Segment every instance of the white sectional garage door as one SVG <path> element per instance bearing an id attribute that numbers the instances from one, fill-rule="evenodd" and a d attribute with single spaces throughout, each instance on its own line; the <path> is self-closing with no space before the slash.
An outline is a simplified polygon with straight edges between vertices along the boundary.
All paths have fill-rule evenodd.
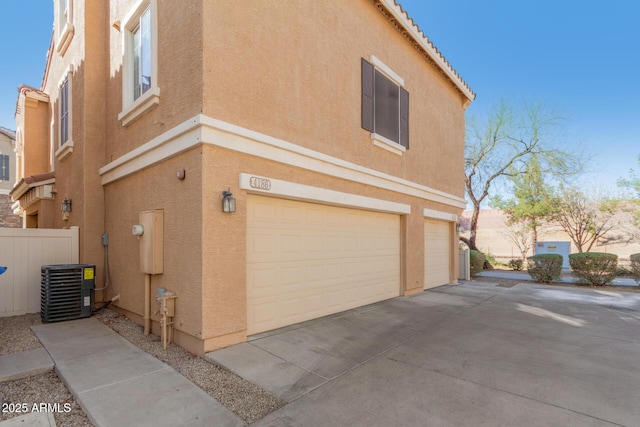
<path id="1" fill-rule="evenodd" d="M 398 296 L 400 287 L 400 219 L 397 215 L 352 209 L 253 195 L 249 195 L 247 203 L 247 318 L 249 335 L 297 323 Z"/>
<path id="2" fill-rule="evenodd" d="M 450 237 L 450 227 L 449 222 L 443 221 L 426 219 L 425 222 L 425 234 L 424 238 L 425 256 L 425 289 L 426 289 L 450 283 L 450 256 L 451 252 Z"/>

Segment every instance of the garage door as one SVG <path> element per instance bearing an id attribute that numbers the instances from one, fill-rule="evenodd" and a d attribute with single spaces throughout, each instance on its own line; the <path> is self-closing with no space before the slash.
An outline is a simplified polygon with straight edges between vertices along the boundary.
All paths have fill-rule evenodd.
<path id="1" fill-rule="evenodd" d="M 400 287 L 400 223 L 398 215 L 329 206 L 253 195 L 248 195 L 247 210 L 247 318 L 249 335 L 297 323 L 398 296 Z"/>
<path id="2" fill-rule="evenodd" d="M 425 240 L 424 244 L 425 248 L 425 289 L 426 289 L 450 283 L 450 246 L 450 226 L 448 222 L 435 220 L 425 220 Z"/>

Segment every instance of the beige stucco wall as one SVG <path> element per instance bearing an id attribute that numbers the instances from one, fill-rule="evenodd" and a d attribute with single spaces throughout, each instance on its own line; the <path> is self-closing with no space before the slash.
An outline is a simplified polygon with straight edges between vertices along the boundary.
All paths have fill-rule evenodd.
<path id="1" fill-rule="evenodd" d="M 179 330 L 198 338 L 202 338 L 202 279 L 203 273 L 202 258 L 202 221 L 204 201 L 218 196 L 203 191 L 202 155 L 200 147 L 190 151 L 111 184 L 105 187 L 106 230 L 110 237 L 109 254 L 111 285 L 108 291 L 109 297 L 121 294 L 117 306 L 139 315 L 144 313 L 144 275 L 140 271 L 140 245 L 136 237 L 132 235 L 132 226 L 139 223 L 139 212 L 157 209 L 164 210 L 164 273 L 152 277 L 150 294 L 154 297 L 159 286 L 177 293 L 175 327 Z M 178 180 L 175 173 L 182 169 L 186 170 L 186 179 Z M 157 309 L 154 301 L 152 310 L 152 320 L 160 320 L 154 313 Z"/>
<path id="2" fill-rule="evenodd" d="M 24 99 L 21 109 L 21 115 L 22 135 L 23 147 L 20 167 L 22 172 L 20 179 L 34 175 L 50 172 L 51 168 L 50 160 L 49 139 L 50 106 L 48 102 L 40 101 L 33 99 Z"/>
<path id="3" fill-rule="evenodd" d="M 108 125 L 107 131 L 106 162 L 114 160 L 202 111 L 202 30 L 201 1 L 158 1 L 158 43 L 160 47 L 158 51 L 158 86 L 160 90 L 160 102 L 156 107 L 125 127 L 117 119 L 122 107 L 123 28 L 119 31 L 110 26 L 115 22 L 122 23 L 136 2 L 131 0 L 111 1 L 107 19 L 109 24 L 107 42 L 109 46 L 107 92 L 105 115 Z"/>
<path id="4" fill-rule="evenodd" d="M 159 105 L 124 127 L 117 117 L 122 110 L 122 75 L 123 29 L 118 29 L 136 1 L 116 0 L 107 3 L 74 1 L 75 35 L 63 57 L 53 50 L 44 87 L 50 98 L 50 115 L 57 116 L 59 82 L 67 69 L 72 69 L 72 118 L 74 150 L 66 159 L 54 158 L 53 168 L 56 172 L 56 200 L 51 202 L 55 227 L 79 226 L 81 235 L 81 261 L 98 265 L 98 287 L 103 284 L 101 233 L 108 232 L 111 284 L 105 297 L 121 294 L 117 306 L 139 321 L 144 309 L 144 276 L 139 269 L 139 243 L 130 231 L 140 212 L 155 209 L 164 210 L 164 273 L 152 278 L 152 296 L 159 286 L 177 292 L 175 327 L 177 342 L 198 353 L 243 341 L 246 333 L 246 190 L 238 189 L 240 172 L 411 205 L 411 214 L 402 216 L 402 295 L 420 293 L 424 285 L 424 208 L 459 215 L 462 209 L 393 191 L 216 147 L 210 140 L 102 186 L 98 170 L 199 114 L 217 119 L 459 197 L 463 197 L 464 100 L 376 8 L 371 0 L 341 0 L 286 2 L 239 0 L 158 1 L 158 69 Z M 375 55 L 402 77 L 410 94 L 410 148 L 401 157 L 373 145 L 369 133 L 361 128 L 360 60 Z M 237 213 L 221 213 L 221 192 L 230 188 L 237 200 Z M 69 221 L 63 222 L 58 208 L 63 198 L 73 199 L 73 209 Z M 52 130 L 54 152 L 57 147 L 57 123 Z M 186 180 L 177 180 L 176 171 L 186 169 Z M 152 305 L 152 319 L 158 318 Z"/>
<path id="5" fill-rule="evenodd" d="M 463 167 L 464 117 L 463 100 L 458 94 L 396 30 L 369 0 L 345 1 L 341 0 L 284 2 L 243 0 L 231 2 L 219 0 L 204 2 L 204 114 L 279 138 L 368 167 L 463 197 Z M 410 149 L 401 157 L 371 145 L 370 133 L 361 128 L 361 58 L 369 59 L 373 54 L 404 79 L 406 88 L 410 94 Z"/>

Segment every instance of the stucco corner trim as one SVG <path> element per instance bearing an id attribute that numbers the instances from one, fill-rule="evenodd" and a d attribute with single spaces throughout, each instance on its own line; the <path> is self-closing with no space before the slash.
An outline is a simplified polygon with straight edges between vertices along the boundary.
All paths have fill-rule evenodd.
<path id="1" fill-rule="evenodd" d="M 344 207 L 350 207 L 367 210 L 397 214 L 406 215 L 411 213 L 411 205 L 374 198 L 316 187 L 265 177 L 244 173 L 240 173 L 240 188 L 250 193 L 291 199 Z"/>
<path id="2" fill-rule="evenodd" d="M 99 169 L 101 177 L 101 184 L 105 185 L 134 173 L 138 171 L 176 155 L 201 143 L 200 128 L 200 115 L 193 118 L 189 119 L 173 128 L 111 162 Z"/>
<path id="3" fill-rule="evenodd" d="M 452 222 L 456 222 L 459 220 L 457 215 L 439 211 L 431 209 L 426 209 L 426 207 L 423 211 L 423 215 L 425 218 L 436 219 Z"/>

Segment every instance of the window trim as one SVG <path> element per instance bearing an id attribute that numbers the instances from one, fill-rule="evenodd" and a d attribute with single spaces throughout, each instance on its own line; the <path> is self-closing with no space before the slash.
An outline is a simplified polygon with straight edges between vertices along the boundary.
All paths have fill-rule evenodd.
<path id="1" fill-rule="evenodd" d="M 73 151 L 74 146 L 73 137 L 73 100 L 72 91 L 73 87 L 72 80 L 72 68 L 68 67 L 64 72 L 62 77 L 58 83 L 58 90 L 57 113 L 55 116 L 57 120 L 58 126 L 56 134 L 57 144 L 57 148 L 55 152 L 55 156 L 58 160 L 62 160 L 69 156 Z M 62 142 L 62 90 L 66 81 L 66 102 L 67 110 L 66 114 L 67 126 L 67 139 Z"/>
<path id="2" fill-rule="evenodd" d="M 64 2 L 63 0 L 58 0 L 56 10 L 57 17 L 56 21 L 57 27 L 56 51 L 62 56 L 65 54 L 70 44 L 75 32 L 73 24 L 73 0 L 67 0 L 66 20 L 63 15 L 65 11 L 62 9 Z"/>
<path id="3" fill-rule="evenodd" d="M 122 23 L 123 33 L 122 111 L 117 118 L 122 121 L 122 126 L 127 126 L 160 103 L 160 91 L 157 78 L 158 72 L 157 61 L 158 57 L 157 22 L 157 0 L 138 0 Z M 151 84 L 148 90 L 134 100 L 134 83 L 133 32 L 139 28 L 139 19 L 148 9 L 150 10 L 151 64 Z"/>
<path id="4" fill-rule="evenodd" d="M 364 88 L 362 93 L 363 101 L 363 119 L 362 127 L 371 132 L 372 143 L 377 146 L 395 154 L 401 155 L 408 149 L 409 143 L 408 138 L 406 146 L 401 143 L 401 139 L 403 111 L 402 102 L 403 104 L 403 96 L 406 96 L 407 110 L 408 112 L 408 93 L 405 88 L 405 84 L 404 79 L 374 55 L 371 55 L 368 62 L 363 58 L 363 69 L 365 61 L 373 68 L 373 75 L 377 71 L 389 80 L 399 88 L 398 118 L 398 143 L 380 134 L 375 132 L 375 96 L 365 95 Z M 371 112 L 373 120 L 371 125 L 365 125 L 364 112 L 364 108 L 370 108 L 374 110 Z M 365 96 L 369 96 L 371 105 L 365 107 Z M 375 76 L 372 85 L 375 94 Z M 406 119 L 408 129 L 408 116 Z"/>

